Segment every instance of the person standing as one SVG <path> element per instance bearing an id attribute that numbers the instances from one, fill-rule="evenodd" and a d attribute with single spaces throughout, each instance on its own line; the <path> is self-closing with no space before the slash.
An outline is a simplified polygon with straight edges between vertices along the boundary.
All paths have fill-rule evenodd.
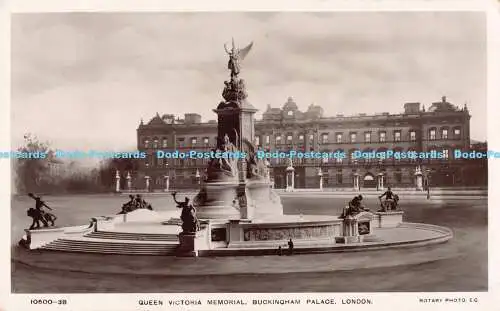
<path id="1" fill-rule="evenodd" d="M 289 255 L 293 255 L 294 245 L 294 244 L 291 238 L 290 239 L 288 242 L 289 251 Z"/>

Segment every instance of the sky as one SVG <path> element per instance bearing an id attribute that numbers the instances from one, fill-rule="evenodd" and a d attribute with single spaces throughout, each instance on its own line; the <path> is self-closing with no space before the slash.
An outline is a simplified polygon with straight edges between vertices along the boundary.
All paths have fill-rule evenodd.
<path id="1" fill-rule="evenodd" d="M 445 95 L 451 103 L 462 107 L 466 102 L 471 114 L 471 139 L 486 141 L 486 27 L 483 13 L 453 12 L 372 12 L 284 13 L 156 13 L 25 13 L 12 15 L 11 37 L 12 147 L 21 145 L 24 133 L 32 133 L 59 149 L 89 149 L 122 150 L 136 147 L 136 130 L 142 117 L 147 123 L 156 113 L 182 115 L 191 112 L 199 113 L 204 121 L 215 118 L 213 110 L 222 99 L 223 80 L 228 79 L 227 56 L 223 47 L 234 37 L 237 46 L 242 47 L 253 41 L 253 48 L 243 62 L 240 77 L 246 80 L 248 99 L 259 111 L 258 118 L 268 105 L 281 108 L 290 96 L 304 112 L 311 103 L 323 106 L 325 116 L 380 113 L 401 113 L 405 102 L 420 102 L 427 107 Z"/>

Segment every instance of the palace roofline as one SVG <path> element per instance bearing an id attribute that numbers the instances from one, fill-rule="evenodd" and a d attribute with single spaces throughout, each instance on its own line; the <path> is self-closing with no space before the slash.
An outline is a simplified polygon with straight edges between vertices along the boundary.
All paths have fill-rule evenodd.
<path id="1" fill-rule="evenodd" d="M 256 124 L 281 123 L 288 123 L 292 122 L 304 124 L 305 123 L 324 123 L 331 122 L 362 121 L 366 120 L 375 121 L 409 119 L 417 119 L 422 117 L 443 116 L 449 115 L 466 114 L 470 117 L 466 104 L 462 109 L 447 102 L 444 96 L 441 102 L 433 102 L 427 112 L 424 107 L 420 108 L 420 102 L 410 102 L 404 104 L 405 111 L 400 113 L 393 114 L 386 112 L 370 114 L 361 113 L 354 115 L 348 115 L 338 114 L 334 116 L 323 117 L 323 107 L 312 103 L 305 112 L 300 111 L 290 96 L 282 108 L 272 108 L 269 104 L 260 119 L 255 120 Z M 186 113 L 184 120 L 172 114 L 165 114 L 161 116 L 157 113 L 146 125 L 142 120 L 137 130 L 145 128 L 170 126 L 175 127 L 188 127 L 197 126 L 201 127 L 208 126 L 217 126 L 217 120 L 211 120 L 202 122 L 200 114 L 194 113 Z M 288 111 L 292 111 L 292 116 L 287 115 Z"/>

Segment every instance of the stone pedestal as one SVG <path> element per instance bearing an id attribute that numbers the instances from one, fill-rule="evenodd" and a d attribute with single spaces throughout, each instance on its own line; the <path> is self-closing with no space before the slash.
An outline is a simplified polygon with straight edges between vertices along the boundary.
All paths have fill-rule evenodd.
<path id="1" fill-rule="evenodd" d="M 403 221 L 403 216 L 404 212 L 402 211 L 390 211 L 386 212 L 376 212 L 375 214 L 376 222 L 376 226 L 379 228 L 394 228 L 399 226 Z"/>
<path id="2" fill-rule="evenodd" d="M 364 236 L 372 234 L 373 230 L 373 214 L 369 212 L 362 212 L 358 214 L 353 216 L 347 216 L 343 221 L 342 227 L 342 231 L 343 236 L 335 238 L 338 243 L 344 243 L 346 244 L 363 242 Z"/>
<path id="3" fill-rule="evenodd" d="M 231 181 L 229 182 L 215 182 L 205 183 L 199 195 L 199 203 L 196 204 L 197 216 L 200 219 L 241 219 L 238 197 L 238 191 L 240 186 L 237 181 Z"/>
<path id="4" fill-rule="evenodd" d="M 130 191 L 132 188 L 132 182 L 130 172 L 128 172 L 126 177 L 127 181 L 127 189 Z"/>
<path id="5" fill-rule="evenodd" d="M 179 242 L 180 244 L 177 250 L 177 256 L 182 257 L 197 257 L 198 255 L 198 250 L 196 246 L 197 233 L 180 233 L 179 236 Z"/>
<path id="6" fill-rule="evenodd" d="M 116 178 L 115 187 L 115 192 L 120 192 L 120 175 L 118 170 L 116 171 L 115 180 Z"/>

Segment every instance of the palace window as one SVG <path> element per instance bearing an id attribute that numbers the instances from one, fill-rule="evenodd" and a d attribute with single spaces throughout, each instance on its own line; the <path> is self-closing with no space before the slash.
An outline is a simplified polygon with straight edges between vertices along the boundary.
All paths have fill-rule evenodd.
<path id="1" fill-rule="evenodd" d="M 323 135 L 322 133 L 322 144 L 327 144 L 328 142 L 328 133 L 324 133 Z"/>
<path id="2" fill-rule="evenodd" d="M 204 137 L 203 140 L 204 145 L 208 145 L 209 143 L 209 138 L 208 137 Z"/>
<path id="3" fill-rule="evenodd" d="M 456 138 L 459 138 L 461 134 L 461 132 L 460 128 L 455 128 L 454 130 L 454 134 Z"/>
<path id="4" fill-rule="evenodd" d="M 394 134 L 394 141 L 396 142 L 400 142 L 401 140 L 401 131 L 395 131 Z"/>
<path id="5" fill-rule="evenodd" d="M 342 143 L 342 135 L 341 133 L 337 133 L 336 136 L 336 142 L 338 143 Z"/>
<path id="6" fill-rule="evenodd" d="M 158 148 L 159 142 L 158 138 L 155 137 L 153 141 L 153 147 L 154 149 Z"/>
<path id="7" fill-rule="evenodd" d="M 351 133 L 350 136 L 350 142 L 352 143 L 356 143 L 356 133 Z"/>
<path id="8" fill-rule="evenodd" d="M 448 139 L 448 129 L 442 129 L 441 136 L 442 139 Z"/>
<path id="9" fill-rule="evenodd" d="M 198 138 L 194 137 L 192 138 L 191 139 L 191 145 L 194 146 L 197 144 L 197 139 Z"/>
<path id="10" fill-rule="evenodd" d="M 287 143 L 292 143 L 293 136 L 291 135 L 287 135 Z"/>
<path id="11" fill-rule="evenodd" d="M 409 134 L 410 134 L 410 141 L 416 141 L 416 131 L 411 130 Z"/>
<path id="12" fill-rule="evenodd" d="M 309 141 L 312 143 L 314 140 L 314 134 L 310 134 L 309 137 Z"/>
<path id="13" fill-rule="evenodd" d="M 303 141 L 304 139 L 304 135 L 300 134 L 302 135 L 299 135 L 299 141 Z"/>
<path id="14" fill-rule="evenodd" d="M 166 148 L 168 146 L 168 142 L 167 138 L 163 138 L 162 141 L 162 148 Z"/>
<path id="15" fill-rule="evenodd" d="M 260 144 L 260 136 L 256 136 L 255 139 L 255 143 L 258 147 Z"/>
<path id="16" fill-rule="evenodd" d="M 371 132 L 365 132 L 365 143 L 371 143 Z"/>
<path id="17" fill-rule="evenodd" d="M 436 131 L 435 129 L 431 129 L 430 131 L 429 129 L 429 139 L 432 140 L 436 140 Z"/>
<path id="18" fill-rule="evenodd" d="M 293 110 L 292 112 L 291 110 L 287 112 L 288 117 L 289 116 L 293 116 Z"/>
<path id="19" fill-rule="evenodd" d="M 277 136 L 276 137 L 276 145 L 282 144 L 281 143 L 281 136 L 279 135 Z"/>
<path id="20" fill-rule="evenodd" d="M 149 148 L 150 146 L 150 142 L 148 138 L 145 138 L 144 141 L 144 146 L 145 148 Z"/>
<path id="21" fill-rule="evenodd" d="M 265 142 L 266 144 L 270 144 L 270 137 L 271 136 L 267 135 L 265 137 Z"/>
<path id="22" fill-rule="evenodd" d="M 383 131 L 379 133 L 379 142 L 386 142 L 386 132 Z"/>

